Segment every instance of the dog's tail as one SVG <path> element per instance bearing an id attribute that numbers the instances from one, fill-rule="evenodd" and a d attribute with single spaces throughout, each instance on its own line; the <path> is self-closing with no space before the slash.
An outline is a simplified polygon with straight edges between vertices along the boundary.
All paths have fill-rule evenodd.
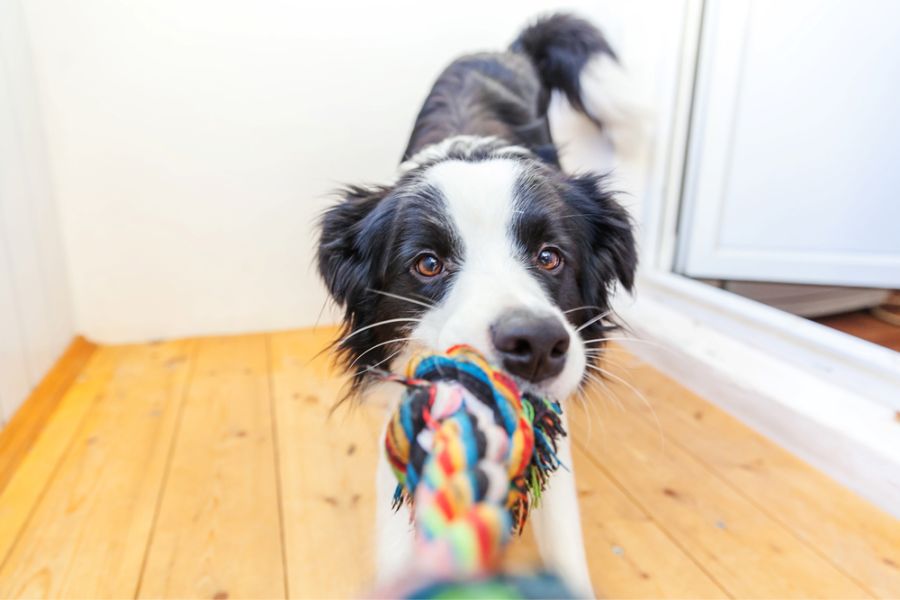
<path id="1" fill-rule="evenodd" d="M 526 55 L 537 70 L 542 83 L 549 93 L 555 90 L 564 93 L 572 107 L 586 116 L 605 131 L 617 147 L 631 144 L 642 127 L 641 122 L 646 115 L 641 107 L 616 54 L 601 32 L 586 20 L 567 14 L 553 14 L 539 19 L 522 31 L 510 47 L 510 51 Z"/>

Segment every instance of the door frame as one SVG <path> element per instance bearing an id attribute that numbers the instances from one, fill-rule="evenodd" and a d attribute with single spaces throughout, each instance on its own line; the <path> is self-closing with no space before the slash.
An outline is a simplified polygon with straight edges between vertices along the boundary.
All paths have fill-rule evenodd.
<path id="1" fill-rule="evenodd" d="M 676 248 L 679 242 L 678 220 L 685 188 L 685 171 L 689 152 L 694 151 L 691 130 L 697 69 L 705 6 L 703 0 L 687 0 L 678 81 L 669 114 L 659 115 L 665 129 L 657 138 L 653 165 L 660 183 L 643 199 L 641 266 L 634 298 L 618 298 L 617 311 L 640 338 L 652 340 L 658 344 L 633 343 L 629 349 L 771 438 L 900 518 L 900 354 L 835 330 L 675 273 Z"/>

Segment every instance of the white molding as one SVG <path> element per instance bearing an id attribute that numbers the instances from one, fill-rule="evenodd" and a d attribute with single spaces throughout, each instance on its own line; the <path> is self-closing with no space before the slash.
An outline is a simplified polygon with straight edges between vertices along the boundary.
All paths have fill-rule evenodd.
<path id="1" fill-rule="evenodd" d="M 657 341 L 668 349 L 659 350 L 655 345 L 635 343 L 629 349 L 717 405 L 870 500 L 900 517 L 900 423 L 895 419 L 900 405 L 900 355 L 806 320 L 677 275 L 657 273 L 643 275 L 639 284 L 640 298 L 617 309 L 639 337 Z"/>
<path id="2" fill-rule="evenodd" d="M 683 166 L 683 191 L 680 201 L 680 226 L 675 255 L 675 269 L 686 273 L 689 260 L 693 269 L 699 257 L 714 256 L 718 250 L 717 228 L 720 222 L 721 207 L 718 202 L 711 202 L 712 211 L 698 211 L 699 197 L 721 199 L 726 187 L 729 170 L 725 166 L 731 158 L 729 152 L 721 150 L 732 148 L 734 128 L 729 125 L 738 104 L 744 70 L 743 63 L 749 31 L 751 4 L 748 0 L 733 0 L 729 3 L 711 1 L 705 4 L 697 57 L 691 112 L 691 126 Z M 718 112 L 712 113 L 712 107 L 720 107 Z M 711 123 L 713 116 L 719 117 L 719 121 Z M 711 86 L 710 81 L 715 81 L 717 85 Z"/>
<path id="3" fill-rule="evenodd" d="M 703 4 L 702 0 L 688 0 L 685 4 L 678 67 L 671 109 L 665 115 L 668 125 L 658 133 L 651 180 L 659 179 L 659 186 L 647 186 L 651 191 L 644 199 L 641 227 L 644 231 L 642 236 L 641 261 L 645 267 L 670 271 L 674 265 L 677 227 L 682 191 L 681 187 L 691 125 L 691 109 L 693 98 L 696 64 L 699 48 L 702 20 Z"/>
<path id="4" fill-rule="evenodd" d="M 802 368 L 822 379 L 851 391 L 856 391 L 894 411 L 900 410 L 900 354 L 850 335 L 737 295 L 675 274 L 654 273 L 645 275 L 640 282 L 640 294 L 666 299 L 667 306 L 695 319 L 700 319 L 712 328 L 722 332 L 735 339 L 765 350 L 768 355 Z"/>

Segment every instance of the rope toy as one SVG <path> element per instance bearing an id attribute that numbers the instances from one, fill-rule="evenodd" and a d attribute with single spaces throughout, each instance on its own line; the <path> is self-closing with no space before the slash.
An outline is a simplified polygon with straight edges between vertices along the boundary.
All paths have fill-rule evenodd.
<path id="1" fill-rule="evenodd" d="M 406 597 L 448 597 L 463 594 L 467 597 L 572 597 L 557 580 L 547 575 L 532 577 L 490 576 L 497 572 L 505 545 L 514 533 L 522 533 L 530 508 L 538 503 L 550 474 L 562 465 L 556 455 L 557 438 L 566 435 L 561 422 L 561 406 L 556 402 L 527 393 L 523 394 L 507 373 L 493 367 L 473 348 L 459 344 L 443 353 L 414 358 L 408 365 L 406 375 L 382 374 L 384 380 L 399 382 L 407 388 L 387 427 L 385 442 L 387 456 L 398 481 L 393 501 L 395 510 L 409 504 L 416 527 L 416 558 L 418 568 L 434 581 L 409 592 Z"/>

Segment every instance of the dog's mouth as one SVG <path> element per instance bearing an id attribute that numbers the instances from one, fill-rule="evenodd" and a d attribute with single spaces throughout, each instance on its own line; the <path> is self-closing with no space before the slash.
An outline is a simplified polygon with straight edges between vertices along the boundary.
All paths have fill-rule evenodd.
<path id="1" fill-rule="evenodd" d="M 573 364 L 573 369 L 566 368 L 563 373 L 536 382 L 520 375 L 512 373 L 503 366 L 501 357 L 497 356 L 495 352 L 491 351 L 486 352 L 476 344 L 454 344 L 456 345 L 467 345 L 471 347 L 488 361 L 492 367 L 504 373 L 514 382 L 521 393 L 543 398 L 560 403 L 576 392 L 578 388 L 582 385 L 586 368 L 582 367 L 581 372 L 573 373 L 578 370 Z M 416 358 L 436 354 L 446 354 L 450 348 L 436 348 L 431 344 L 424 343 L 420 340 L 412 339 L 391 360 L 380 366 L 378 370 L 388 371 L 398 375 L 408 374 L 408 367 Z"/>
<path id="2" fill-rule="evenodd" d="M 521 393 L 528 394 L 541 397 L 545 397 L 555 401 L 560 400 L 552 390 L 555 379 L 548 380 L 537 383 L 532 382 L 524 378 L 513 375 L 510 375 L 511 379 L 515 382 Z"/>

